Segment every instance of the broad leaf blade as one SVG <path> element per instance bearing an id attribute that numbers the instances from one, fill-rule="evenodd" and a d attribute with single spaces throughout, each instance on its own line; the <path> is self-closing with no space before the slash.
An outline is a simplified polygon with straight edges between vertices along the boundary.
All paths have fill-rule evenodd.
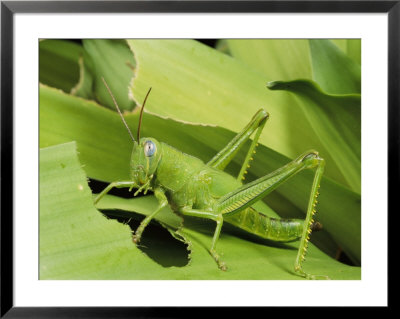
<path id="1" fill-rule="evenodd" d="M 287 40 L 283 39 L 255 40 L 241 40 L 229 39 L 227 43 L 230 51 L 233 56 L 244 62 L 255 70 L 265 75 L 265 81 L 280 80 L 290 80 L 300 78 L 312 79 L 312 74 L 311 65 L 309 57 L 309 51 L 308 40 Z"/>
<path id="2" fill-rule="evenodd" d="M 129 86 L 136 63 L 134 58 L 125 41 L 121 40 L 89 39 L 84 39 L 83 44 L 85 51 L 85 67 L 89 70 L 92 75 L 94 80 L 93 87 L 94 95 L 97 101 L 111 109 L 115 109 L 115 107 L 109 93 L 102 82 L 102 76 L 106 80 L 115 97 L 118 102 L 119 106 L 122 110 L 132 110 L 135 104 L 129 96 Z"/>
<path id="3" fill-rule="evenodd" d="M 81 45 L 70 41 L 62 40 L 43 40 L 39 42 L 39 82 L 61 89 L 66 92 L 70 92 L 71 88 L 78 82 L 79 76 L 79 69 L 78 62 L 80 57 L 83 53 L 83 49 Z"/>
<path id="4" fill-rule="evenodd" d="M 79 68 L 80 72 L 79 76 L 79 80 L 76 84 L 71 90 L 71 94 L 87 99 L 95 99 L 93 90 L 94 82 L 94 78 L 93 74 L 89 70 L 88 65 L 90 65 L 90 62 L 88 62 L 90 59 L 87 53 L 84 51 L 82 56 L 79 59 Z"/>
<path id="5" fill-rule="evenodd" d="M 326 146 L 332 158 L 334 158 L 347 182 L 351 186 L 354 191 L 360 193 L 361 189 L 361 98 L 359 94 L 347 95 L 337 95 L 327 94 L 320 89 L 316 84 L 311 81 L 303 80 L 297 80 L 288 82 L 276 81 L 268 83 L 269 90 L 286 90 L 300 96 L 303 100 L 307 102 L 308 108 L 303 110 L 313 128 Z"/>
<path id="6" fill-rule="evenodd" d="M 359 64 L 355 62 L 338 48 L 336 45 L 329 40 L 316 40 L 309 40 L 310 46 L 311 58 L 313 70 L 313 78 L 321 87 L 325 91 L 332 94 L 342 94 L 361 93 L 361 69 Z"/>
<path id="7" fill-rule="evenodd" d="M 120 271 L 124 271 L 121 266 L 127 263 L 134 263 L 134 248 L 130 240 L 129 228 L 115 221 L 109 221 L 94 209 L 90 190 L 87 184 L 85 174 L 78 160 L 75 142 L 46 148 L 40 151 L 40 279 L 100 279 L 115 278 Z"/>
<path id="8" fill-rule="evenodd" d="M 271 71 L 276 69 L 274 82 L 287 82 L 294 81 L 299 78 L 311 80 L 313 77 L 329 90 L 349 92 L 357 91 L 360 81 L 360 67 L 350 58 L 360 61 L 361 55 L 361 40 L 346 39 L 333 41 L 335 44 L 328 40 L 302 40 L 291 39 L 287 40 L 257 40 L 254 45 L 252 41 L 229 40 L 232 55 L 247 64 L 262 72 L 266 77 L 270 77 Z M 341 111 L 342 107 L 340 97 L 334 98 L 330 97 L 329 104 L 337 103 L 332 117 L 325 118 L 326 127 L 334 127 L 338 128 L 330 138 L 325 138 L 328 132 L 317 115 L 315 108 L 322 108 L 326 102 L 327 96 L 323 99 L 312 99 L 310 104 L 310 96 L 296 94 L 296 104 L 303 112 L 307 119 L 307 124 L 313 129 L 314 135 L 320 137 L 323 148 L 315 147 L 328 163 L 326 174 L 335 180 L 348 186 L 356 192 L 360 192 L 360 162 L 351 156 L 355 152 L 359 159 L 360 140 L 359 135 L 360 120 L 360 105 L 351 108 L 357 115 L 356 120 L 352 114 L 347 118 L 349 110 Z M 349 141 L 351 151 L 347 154 L 347 148 L 335 147 L 336 141 L 333 136 L 339 137 L 339 140 Z M 306 66 L 310 69 L 310 73 L 298 72 L 300 66 Z M 342 157 L 347 158 L 347 163 L 342 162 Z M 350 97 L 343 97 L 344 101 Z M 340 46 L 342 53 L 336 45 Z M 339 150 L 339 156 L 335 152 Z M 335 144 L 331 148 L 331 143 Z M 288 52 L 287 47 L 291 48 Z"/>
<path id="9" fill-rule="evenodd" d="M 361 65 L 361 39 L 333 39 L 332 42 L 336 44 L 343 52 L 355 62 Z"/>

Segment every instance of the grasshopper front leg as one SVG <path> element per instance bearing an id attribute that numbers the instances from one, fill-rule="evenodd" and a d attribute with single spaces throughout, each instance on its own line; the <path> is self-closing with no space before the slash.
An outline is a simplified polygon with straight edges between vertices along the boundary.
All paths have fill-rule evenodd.
<path id="1" fill-rule="evenodd" d="M 163 190 L 161 188 L 155 188 L 154 193 L 159 203 L 157 209 L 143 220 L 135 232 L 133 236 L 133 240 L 136 244 L 139 243 L 143 232 L 149 223 L 161 210 L 163 208 L 168 204 L 168 202 Z M 135 187 L 136 188 L 139 186 L 135 182 L 131 181 L 118 181 L 110 183 L 101 193 L 96 196 L 94 200 L 94 204 L 96 204 L 113 188 L 130 188 L 130 190 Z M 143 185 L 135 194 L 142 188 L 147 185 Z M 148 188 L 144 191 L 146 192 Z"/>
<path id="2" fill-rule="evenodd" d="M 113 188 L 130 188 L 130 190 L 135 187 L 137 187 L 137 185 L 135 182 L 131 181 L 118 181 L 110 183 L 101 193 L 100 193 L 96 196 L 94 200 L 94 204 L 96 204 Z"/>
<path id="3" fill-rule="evenodd" d="M 163 208 L 168 204 L 168 201 L 163 190 L 160 188 L 156 188 L 154 191 L 154 195 L 155 195 L 159 203 L 159 204 L 155 211 L 153 212 L 144 219 L 139 226 L 135 232 L 133 236 L 133 241 L 137 244 L 139 243 L 143 232 L 149 223 L 161 210 Z"/>

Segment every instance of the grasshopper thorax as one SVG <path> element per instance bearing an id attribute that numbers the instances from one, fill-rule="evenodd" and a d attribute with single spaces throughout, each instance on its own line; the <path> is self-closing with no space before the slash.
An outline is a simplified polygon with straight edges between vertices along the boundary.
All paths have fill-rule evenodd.
<path id="1" fill-rule="evenodd" d="M 132 153 L 130 165 L 131 169 L 131 177 L 134 182 L 138 185 L 143 185 L 149 183 L 153 176 L 157 168 L 159 162 L 161 158 L 161 146 L 159 142 L 153 138 L 147 138 L 145 137 L 140 139 L 138 144 L 135 140 Z"/>

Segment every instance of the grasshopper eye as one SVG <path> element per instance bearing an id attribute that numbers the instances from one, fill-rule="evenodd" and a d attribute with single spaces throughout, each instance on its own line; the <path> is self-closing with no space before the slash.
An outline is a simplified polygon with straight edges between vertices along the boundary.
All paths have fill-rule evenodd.
<path id="1" fill-rule="evenodd" d="M 147 141 L 144 145 L 144 150 L 145 156 L 148 156 L 146 157 L 152 156 L 155 152 L 156 148 L 155 144 L 151 141 Z"/>

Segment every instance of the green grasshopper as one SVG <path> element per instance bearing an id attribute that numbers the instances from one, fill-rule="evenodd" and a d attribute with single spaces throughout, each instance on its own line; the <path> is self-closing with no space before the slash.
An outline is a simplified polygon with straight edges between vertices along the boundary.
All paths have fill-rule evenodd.
<path id="1" fill-rule="evenodd" d="M 209 252 L 221 270 L 226 270 L 227 266 L 215 249 L 224 220 L 246 231 L 266 239 L 281 242 L 300 240 L 300 244 L 294 267 L 295 272 L 308 279 L 327 278 L 326 276 L 312 275 L 303 271 L 302 265 L 304 261 L 310 237 L 311 231 L 321 229 L 321 224 L 313 220 L 321 180 L 324 168 L 325 162 L 316 151 L 310 151 L 303 154 L 291 162 L 267 175 L 246 184 L 241 184 L 247 171 L 260 135 L 269 116 L 263 108 L 258 111 L 244 129 L 240 132 L 218 153 L 207 163 L 174 148 L 153 138 L 147 137 L 140 138 L 140 129 L 144 106 L 151 89 L 147 93 L 141 109 L 137 134 L 137 140 L 135 140 L 124 118 L 112 93 L 104 79 L 104 84 L 113 100 L 117 110 L 133 141 L 133 147 L 130 164 L 131 180 L 112 182 L 100 193 L 93 199 L 95 204 L 113 188 L 137 188 L 134 197 L 142 191 L 146 194 L 149 190 L 153 192 L 158 201 L 158 207 L 142 221 L 133 235 L 134 243 L 139 244 L 143 232 L 149 223 L 168 203 L 173 211 L 179 214 L 196 217 L 210 219 L 216 222 L 216 227 Z M 294 175 L 303 170 L 315 168 L 315 173 L 305 220 L 297 219 L 283 219 L 271 218 L 251 207 L 255 202 L 260 200 Z M 255 134 L 239 174 L 236 178 L 223 171 L 229 163 L 254 132 Z"/>

